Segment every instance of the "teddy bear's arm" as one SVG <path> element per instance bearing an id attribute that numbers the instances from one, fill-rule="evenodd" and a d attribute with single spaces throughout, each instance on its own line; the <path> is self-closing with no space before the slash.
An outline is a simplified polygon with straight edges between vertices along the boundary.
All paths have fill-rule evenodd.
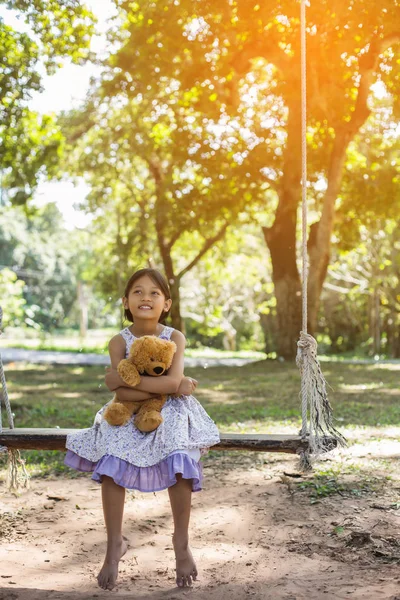
<path id="1" fill-rule="evenodd" d="M 170 339 L 176 344 L 176 351 L 173 357 L 172 363 L 168 371 L 168 375 L 164 375 L 161 377 L 142 377 L 140 382 L 135 388 L 140 390 L 151 392 L 155 394 L 174 394 L 178 389 L 182 379 L 184 368 L 184 360 L 183 360 L 185 344 L 185 336 L 180 332 L 175 329 Z"/>
<path id="2" fill-rule="evenodd" d="M 140 375 L 136 367 L 127 359 L 124 359 L 119 362 L 117 369 L 118 373 L 127 384 L 132 387 L 134 387 L 141 381 Z"/>

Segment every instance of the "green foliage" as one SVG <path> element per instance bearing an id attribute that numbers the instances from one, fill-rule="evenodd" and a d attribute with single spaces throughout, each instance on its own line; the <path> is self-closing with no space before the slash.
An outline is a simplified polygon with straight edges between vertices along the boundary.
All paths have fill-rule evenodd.
<path id="1" fill-rule="evenodd" d="M 0 269 L 0 290 L 1 306 L 3 310 L 3 329 L 10 325 L 15 326 L 19 325 L 21 323 L 24 313 L 24 307 L 26 302 L 23 295 L 24 282 L 17 279 L 17 276 L 14 272 L 7 268 Z"/>
<path id="2" fill-rule="evenodd" d="M 1 0 L 0 5 L 4 5 L 20 17 L 24 24 L 21 31 L 14 30 L 0 17 L 0 60 L 4 67 L 0 75 L 0 165 L 3 193 L 7 189 L 7 198 L 17 205 L 23 205 L 32 195 L 42 175 L 54 175 L 62 150 L 63 138 L 53 117 L 37 114 L 27 108 L 27 104 L 33 92 L 42 92 L 40 68 L 44 68 L 48 74 L 54 73 L 61 58 L 68 58 L 73 62 L 81 64 L 89 57 L 88 49 L 91 36 L 93 32 L 93 16 L 85 6 L 75 0 L 53 0 L 46 2 L 39 0 L 28 2 L 21 0 Z M 7 21 L 7 11 L 4 15 Z"/>
<path id="3" fill-rule="evenodd" d="M 299 153 L 299 5 L 288 0 L 268 3 L 182 0 L 139 3 L 118 0 L 119 17 L 109 34 L 113 52 L 104 64 L 104 73 L 82 109 L 62 116 L 62 132 L 52 117 L 34 115 L 25 107 L 31 93 L 41 88 L 38 66 L 41 60 L 49 74 L 57 70 L 62 56 L 80 65 L 91 56 L 88 49 L 94 19 L 83 4 L 74 0 L 0 2 L 19 13 L 26 27 L 20 32 L 0 21 L 0 44 L 5 70 L 0 76 L 0 164 L 5 195 L 15 204 L 24 204 L 42 175 L 56 174 L 66 134 L 68 150 L 63 169 L 87 179 L 92 189 L 83 206 L 94 216 L 88 235 L 78 234 L 70 244 L 86 250 L 74 253 L 60 231 L 47 234 L 33 214 L 30 228 L 19 220 L 29 242 L 10 225 L 12 234 L 2 228 L 1 264 L 49 274 L 43 277 L 25 276 L 25 296 L 31 311 L 30 319 L 46 328 L 77 320 L 74 287 L 77 277 L 93 285 L 92 314 L 101 321 L 113 311 L 117 319 L 116 301 L 131 270 L 150 263 L 165 269 L 181 288 L 182 311 L 188 320 L 188 330 L 199 342 L 228 347 L 263 347 L 262 330 L 268 353 L 277 349 L 276 305 L 271 278 L 274 274 L 265 252 L 264 241 L 255 228 L 272 226 L 277 207 L 290 208 L 285 191 L 295 184 Z M 322 331 L 334 351 L 349 351 L 361 344 L 366 352 L 400 355 L 399 313 L 399 239 L 395 224 L 399 209 L 399 150 L 397 123 L 399 88 L 399 65 L 395 52 L 398 3 L 385 1 L 378 6 L 369 0 L 356 7 L 341 0 L 334 5 L 326 0 L 308 7 L 308 146 L 311 218 L 319 221 L 334 158 L 334 146 L 342 136 L 351 141 L 347 151 L 337 213 L 331 271 L 323 297 Z M 359 108 L 372 81 L 376 83 L 362 112 Z M 288 140 L 293 131 L 296 142 L 287 154 Z M 282 222 L 283 230 L 291 226 L 290 217 Z M 369 83 L 365 90 L 361 85 L 363 76 Z M 63 242 L 56 248 L 55 235 Z"/>
<path id="4" fill-rule="evenodd" d="M 400 176 L 400 149 L 392 97 L 385 95 L 370 99 L 375 110 L 348 149 L 341 193 L 337 203 L 338 208 L 335 225 L 332 258 L 325 289 L 322 294 L 321 330 L 328 334 L 332 344 L 331 351 L 353 351 L 358 347 L 366 354 L 399 357 L 400 353 L 400 279 L 400 240 L 397 223 L 400 206 L 400 196 L 398 183 Z"/>
<path id="5" fill-rule="evenodd" d="M 118 3 L 125 21 L 121 30 L 116 33 L 122 47 L 113 58 L 106 90 L 111 96 L 123 92 L 130 97 L 150 91 L 153 98 L 166 97 L 172 85 L 179 88 L 178 105 L 186 110 L 191 107 L 205 118 L 217 122 L 223 114 L 227 120 L 242 122 L 252 133 L 251 146 L 256 146 L 262 153 L 264 165 L 271 169 L 272 180 L 278 181 L 284 167 L 282 149 L 285 145 L 287 106 L 299 103 L 299 72 L 300 57 L 299 6 L 291 1 L 266 3 L 246 2 L 228 4 L 223 0 L 199 2 L 192 0 L 176 3 L 170 0 L 142 4 L 122 1 Z M 308 30 L 308 64 L 309 86 L 308 109 L 310 132 L 310 162 L 317 173 L 309 172 L 312 179 L 327 168 L 336 129 L 350 122 L 357 102 L 357 80 L 370 61 L 375 61 L 372 51 L 378 52 L 375 76 L 388 85 L 393 98 L 397 98 L 399 89 L 398 67 L 394 52 L 387 51 L 387 44 L 396 43 L 398 8 L 397 3 L 386 1 L 383 6 L 369 0 L 355 10 L 343 0 L 332 6 L 328 0 L 312 4 L 307 10 Z M 257 172 L 256 164 L 251 170 L 253 175 Z M 366 53 L 371 45 L 371 56 Z"/>
<path id="6" fill-rule="evenodd" d="M 397 218 L 400 210 L 400 193 L 399 189 L 400 175 L 400 142 L 398 134 L 398 123 L 394 116 L 393 99 L 386 95 L 382 100 L 374 99 L 375 111 L 360 132 L 356 140 L 350 145 L 345 166 L 342 189 L 338 204 L 336 231 L 340 251 L 349 251 L 362 241 L 361 236 L 361 225 L 371 232 L 377 229 L 376 222 L 380 222 L 380 227 L 390 227 L 390 222 Z"/>
<path id="7" fill-rule="evenodd" d="M 35 44 L 40 50 L 40 54 L 44 64 L 50 73 L 57 67 L 61 57 L 69 57 L 73 63 L 83 64 L 89 55 L 89 44 L 91 36 L 94 32 L 94 15 L 86 6 L 77 0 L 33 0 L 29 2 L 25 0 L 1 0 L 0 4 L 5 5 L 9 9 L 17 12 L 25 24 L 29 27 L 30 35 L 32 35 L 31 44 Z"/>
<path id="8" fill-rule="evenodd" d="M 86 208 L 97 215 L 93 223 L 93 232 L 102 231 L 106 234 L 96 238 L 95 252 L 109 255 L 111 259 L 96 279 L 103 281 L 102 288 L 110 290 L 122 289 L 117 280 L 150 259 L 159 264 L 167 271 L 171 261 L 172 272 L 179 279 L 181 273 L 202 255 L 203 248 L 229 224 L 233 224 L 258 194 L 256 183 L 244 176 L 251 159 L 239 165 L 232 160 L 231 142 L 212 131 L 212 122 L 204 126 L 200 115 L 189 110 L 185 112 L 178 108 L 178 90 L 159 102 L 149 94 L 146 98 L 127 100 L 121 95 L 117 104 L 104 97 L 96 116 L 92 116 L 92 126 L 71 150 L 68 169 L 77 174 L 85 174 L 93 189 L 87 199 Z M 69 138 L 74 140 L 74 122 L 66 125 Z M 206 147 L 203 154 L 196 152 L 199 145 Z M 209 145 L 219 149 L 208 152 Z"/>
<path id="9" fill-rule="evenodd" d="M 93 188 L 86 207 L 98 215 L 94 225 L 96 233 L 105 230 L 106 236 L 96 237 L 96 253 L 113 257 L 95 275 L 105 293 L 120 290 L 127 271 L 149 261 L 162 266 L 176 283 L 207 256 L 203 250 L 219 231 L 224 236 L 224 224 L 238 228 L 243 214 L 269 228 L 279 207 L 283 261 L 288 260 L 296 272 L 294 253 L 296 212 L 293 208 L 300 196 L 299 179 L 300 135 L 299 101 L 300 45 L 298 4 L 289 1 L 272 3 L 245 2 L 233 3 L 160 0 L 146 3 L 118 2 L 120 24 L 110 32 L 113 52 L 104 65 L 103 76 L 84 109 L 65 124 L 73 150 L 69 170 L 86 174 Z M 308 150 L 309 196 L 313 222 L 318 222 L 327 199 L 326 188 L 339 187 L 341 175 L 335 167 L 348 150 L 340 209 L 342 222 L 349 227 L 345 244 L 352 244 L 359 233 L 348 205 L 372 222 L 377 212 L 396 215 L 396 143 L 384 141 L 393 132 L 399 88 L 399 70 L 395 56 L 397 3 L 366 1 L 357 9 L 342 0 L 334 6 L 326 0 L 308 7 Z M 215 305 L 204 306 L 207 316 L 200 326 L 192 319 L 189 330 L 220 339 L 233 325 L 233 313 L 228 316 L 221 299 L 214 298 Z M 273 324 L 278 307 L 271 291 L 266 292 L 267 276 L 256 302 L 269 351 L 276 351 L 277 331 Z M 343 337 L 343 350 L 369 338 L 364 324 L 346 323 L 346 315 L 341 313 L 336 323 L 325 326 L 337 350 Z M 378 87 L 366 102 L 371 83 L 376 82 L 388 93 L 378 102 Z M 385 197 L 374 204 L 370 197 L 382 185 Z M 294 277 L 274 266 L 272 277 Z M 243 337 L 255 336 L 249 329 Z"/>
<path id="10" fill-rule="evenodd" d="M 205 345 L 232 350 L 239 348 L 251 348 L 263 351 L 265 344 L 263 324 L 260 313 L 265 309 L 270 267 L 267 260 L 259 260 L 265 252 L 265 244 L 258 225 L 243 223 L 240 228 L 228 231 L 222 244 L 211 249 L 204 258 L 191 272 L 186 274 L 182 282 L 182 313 L 185 318 L 189 338 L 193 338 Z M 186 249 L 181 239 L 177 247 L 177 254 L 183 258 L 186 254 Z M 187 236 L 186 244 L 194 246 L 195 235 Z"/>
<path id="11" fill-rule="evenodd" d="M 76 284 L 77 270 L 74 264 L 79 253 L 79 232 L 71 233 L 64 230 L 60 213 L 54 204 L 49 204 L 42 208 L 33 212 L 28 216 L 21 208 L 9 207 L 3 210 L 0 228 L 0 264 L 9 268 L 15 273 L 14 278 L 18 278 L 17 286 L 20 291 L 16 297 L 23 295 L 24 311 L 23 319 L 21 315 L 22 306 L 11 305 L 7 306 L 7 317 L 13 323 L 14 319 L 32 327 L 42 327 L 46 330 L 68 323 L 66 319 L 73 308 L 76 300 Z"/>

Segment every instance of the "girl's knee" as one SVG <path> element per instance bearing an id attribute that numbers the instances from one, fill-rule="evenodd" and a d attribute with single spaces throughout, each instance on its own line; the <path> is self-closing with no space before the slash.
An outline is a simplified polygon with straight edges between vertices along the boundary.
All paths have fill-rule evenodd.
<path id="1" fill-rule="evenodd" d="M 183 475 L 179 473 L 178 472 L 175 476 L 176 478 L 176 482 L 175 486 L 179 484 L 179 488 L 184 487 L 186 487 L 192 489 L 192 479 L 184 478 L 183 479 Z"/>

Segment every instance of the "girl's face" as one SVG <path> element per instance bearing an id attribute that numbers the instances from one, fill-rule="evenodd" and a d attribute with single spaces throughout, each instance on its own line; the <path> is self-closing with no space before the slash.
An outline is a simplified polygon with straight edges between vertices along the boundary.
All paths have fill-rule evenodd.
<path id="1" fill-rule="evenodd" d="M 155 282 L 149 276 L 145 275 L 134 282 L 129 292 L 128 297 L 123 297 L 123 307 L 130 310 L 134 319 L 137 318 L 149 320 L 159 319 L 163 311 L 169 311 L 172 301 L 166 298 Z"/>

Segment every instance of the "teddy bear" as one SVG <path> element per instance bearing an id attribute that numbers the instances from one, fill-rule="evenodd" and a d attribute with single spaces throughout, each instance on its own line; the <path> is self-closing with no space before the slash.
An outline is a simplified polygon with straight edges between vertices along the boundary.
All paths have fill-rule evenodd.
<path id="1" fill-rule="evenodd" d="M 117 368 L 118 373 L 128 385 L 134 387 L 139 383 L 142 375 L 146 375 L 158 377 L 164 374 L 170 367 L 177 347 L 174 342 L 161 339 L 155 336 L 147 335 L 135 340 L 132 344 L 128 358 L 120 361 Z M 104 414 L 105 420 L 111 425 L 123 425 L 127 423 L 133 414 L 135 414 L 135 426 L 144 433 L 154 431 L 163 421 L 161 410 L 167 399 L 167 395 L 158 395 L 147 400 L 132 402 L 119 401 L 116 396 L 108 406 Z"/>

